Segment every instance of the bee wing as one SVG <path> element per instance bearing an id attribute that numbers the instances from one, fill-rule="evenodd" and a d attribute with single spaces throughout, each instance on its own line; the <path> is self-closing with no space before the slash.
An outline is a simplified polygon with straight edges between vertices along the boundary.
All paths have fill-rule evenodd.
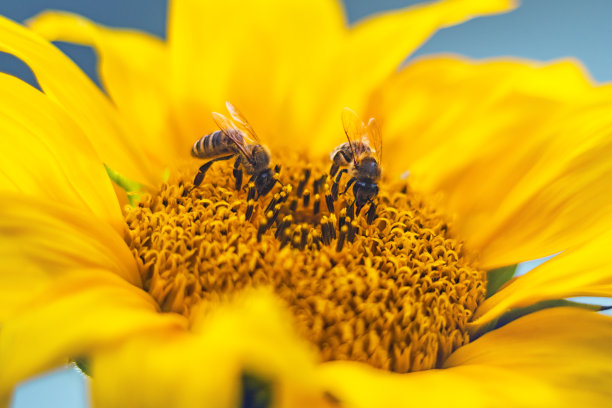
<path id="1" fill-rule="evenodd" d="M 373 151 L 378 162 L 380 165 L 382 162 L 382 133 L 379 125 L 377 121 L 372 117 L 367 124 L 365 137 L 367 138 L 367 143 Z"/>
<path id="2" fill-rule="evenodd" d="M 212 114 L 213 119 L 219 128 L 236 146 L 246 158 L 250 161 L 251 159 L 251 155 L 246 147 L 244 134 L 235 124 L 235 123 L 223 115 L 214 111 Z"/>
<path id="3" fill-rule="evenodd" d="M 226 102 L 226 106 L 234 122 L 235 123 L 239 124 L 240 130 L 242 130 L 248 137 L 250 139 L 258 144 L 261 144 L 260 140 L 252 127 L 246 119 L 240 112 L 236 107 L 229 102 Z"/>
<path id="4" fill-rule="evenodd" d="M 354 163 L 357 164 L 357 153 L 362 151 L 359 144 L 361 143 L 365 133 L 365 126 L 363 122 L 356 113 L 349 108 L 345 107 L 342 114 L 342 121 L 345 133 L 347 137 L 353 156 Z"/>

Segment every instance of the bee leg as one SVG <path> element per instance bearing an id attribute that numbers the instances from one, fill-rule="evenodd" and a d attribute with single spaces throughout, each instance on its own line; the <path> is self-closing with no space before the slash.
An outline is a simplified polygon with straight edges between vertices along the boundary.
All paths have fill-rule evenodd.
<path id="1" fill-rule="evenodd" d="M 253 213 L 254 207 L 254 202 L 253 200 L 249 200 L 247 203 L 247 207 L 245 215 L 245 220 L 249 221 Z"/>
<path id="2" fill-rule="evenodd" d="M 356 180 L 355 176 L 354 178 L 353 176 L 348 182 L 343 192 L 339 194 L 341 194 L 344 195 Z"/>
<path id="3" fill-rule="evenodd" d="M 330 177 L 334 177 L 335 175 L 338 171 L 340 166 L 339 165 L 339 164 L 334 161 L 330 169 Z"/>
<path id="4" fill-rule="evenodd" d="M 359 215 L 361 211 L 364 206 L 364 205 L 359 206 L 359 205 L 356 204 L 355 211 L 356 216 L 358 216 Z"/>
<path id="5" fill-rule="evenodd" d="M 245 220 L 250 220 L 254 210 L 254 205 L 256 200 L 257 200 L 256 196 L 257 190 L 253 182 L 255 177 L 253 175 L 247 184 L 243 187 L 248 190 L 247 197 L 247 206 L 245 216 Z"/>
<path id="6" fill-rule="evenodd" d="M 245 187 L 248 191 L 247 196 L 247 201 L 251 200 L 255 200 L 256 188 L 255 188 L 253 183 L 251 182 L 250 182 L 246 184 Z"/>
<path id="7" fill-rule="evenodd" d="M 275 174 L 279 174 L 281 169 L 281 166 L 277 164 L 276 164 L 274 168 L 274 172 Z"/>
<path id="8" fill-rule="evenodd" d="M 246 191 L 250 191 L 249 188 L 250 188 L 250 184 L 255 180 L 255 176 L 251 176 L 246 184 L 243 185 L 242 189 Z"/>
<path id="9" fill-rule="evenodd" d="M 211 160 L 203 165 L 199 168 L 199 172 L 196 175 L 193 182 L 194 186 L 192 190 L 198 187 L 202 182 L 204 178 L 206 172 L 207 172 L 214 162 L 225 160 L 228 160 L 235 156 L 233 153 L 232 155 L 222 156 Z"/>
<path id="10" fill-rule="evenodd" d="M 257 200 L 259 197 L 257 193 L 257 189 L 255 185 L 254 181 L 256 177 L 254 175 L 249 178 L 249 179 L 247 183 L 245 184 L 243 188 L 247 191 L 247 201 L 250 200 Z"/>
<path id="11" fill-rule="evenodd" d="M 331 192 L 334 200 L 337 200 L 338 198 L 339 183 L 343 174 L 347 173 L 349 171 L 346 169 L 342 169 L 338 174 L 335 179 L 334 183 L 332 185 Z"/>
<path id="12" fill-rule="evenodd" d="M 376 219 L 376 211 L 377 207 L 375 203 L 374 202 L 370 200 L 370 206 L 367 213 L 367 223 L 370 224 Z"/>
<path id="13" fill-rule="evenodd" d="M 256 202 L 260 197 L 260 195 L 255 186 L 251 186 L 249 189 L 248 193 L 248 197 L 253 197 L 253 198 Z"/>
<path id="14" fill-rule="evenodd" d="M 234 170 L 235 182 L 235 186 L 236 190 L 240 190 L 242 186 L 242 182 L 243 174 L 242 170 L 238 169 L 236 170 Z"/>
<path id="15" fill-rule="evenodd" d="M 340 149 L 332 158 L 332 165 L 330 169 L 330 177 L 334 177 L 338 170 L 341 165 L 349 165 L 347 164 L 354 160 L 353 159 L 352 155 L 348 155 Z"/>
<path id="16" fill-rule="evenodd" d="M 235 178 L 235 186 L 236 190 L 240 190 L 242 186 L 243 175 L 243 171 L 240 168 L 241 160 L 241 156 L 238 156 L 235 161 L 234 163 L 233 174 Z"/>

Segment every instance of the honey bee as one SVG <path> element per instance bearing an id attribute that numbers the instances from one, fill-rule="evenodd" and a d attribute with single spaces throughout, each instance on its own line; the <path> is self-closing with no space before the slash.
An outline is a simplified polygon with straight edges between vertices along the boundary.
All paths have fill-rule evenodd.
<path id="1" fill-rule="evenodd" d="M 355 112 L 348 108 L 344 108 L 342 115 L 343 127 L 348 141 L 335 148 L 330 155 L 332 162 L 330 173 L 332 177 L 338 173 L 332 186 L 332 195 L 337 199 L 339 183 L 343 173 L 350 172 L 350 176 L 343 194 L 352 186 L 355 200 L 355 210 L 358 215 L 365 204 L 371 203 L 370 212 L 375 211 L 375 206 L 372 200 L 378 193 L 379 189 L 377 183 L 381 176 L 382 170 L 381 166 L 382 152 L 382 135 L 379 127 L 375 119 L 371 118 L 367 125 L 363 122 Z M 342 169 L 338 174 L 339 167 L 349 167 Z"/>
<path id="2" fill-rule="evenodd" d="M 257 193 L 257 197 L 264 196 L 270 191 L 278 180 L 274 175 L 281 169 L 276 167 L 274 173 L 271 167 L 270 153 L 262 144 L 251 126 L 239 111 L 231 103 L 225 102 L 232 120 L 217 112 L 212 113 L 213 119 L 220 129 L 202 137 L 195 142 L 191 150 L 191 155 L 197 158 L 206 159 L 213 158 L 199 168 L 194 180 L 194 188 L 198 187 L 203 181 L 205 174 L 214 162 L 235 158 L 233 169 L 236 189 L 241 190 L 243 176 L 243 169 L 250 177 L 248 183 L 253 182 L 255 191 L 249 191 L 250 197 Z"/>

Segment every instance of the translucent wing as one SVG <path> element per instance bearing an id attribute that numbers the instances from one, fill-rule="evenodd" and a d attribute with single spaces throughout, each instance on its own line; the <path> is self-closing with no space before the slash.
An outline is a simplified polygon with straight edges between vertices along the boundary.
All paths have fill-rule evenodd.
<path id="1" fill-rule="evenodd" d="M 367 143 L 374 153 L 377 161 L 380 165 L 382 162 L 382 133 L 379 125 L 377 121 L 371 117 L 366 128 L 366 133 Z"/>
<path id="2" fill-rule="evenodd" d="M 261 144 L 260 140 L 252 127 L 246 119 L 235 106 L 233 106 L 230 102 L 226 102 L 226 106 L 234 122 L 247 136 L 247 137 L 251 139 L 258 144 Z"/>
<path id="3" fill-rule="evenodd" d="M 232 121 L 223 115 L 214 111 L 212 114 L 213 119 L 219 128 L 236 146 L 247 159 L 250 160 L 251 156 L 246 147 L 245 142 L 244 135 L 242 131 L 238 128 L 236 126 L 233 121 Z"/>
<path id="4" fill-rule="evenodd" d="M 357 153 L 362 152 L 361 144 L 365 131 L 365 125 L 356 113 L 349 108 L 345 107 L 342 114 L 342 121 L 345 133 L 347 137 L 353 156 L 354 163 L 357 163 Z"/>

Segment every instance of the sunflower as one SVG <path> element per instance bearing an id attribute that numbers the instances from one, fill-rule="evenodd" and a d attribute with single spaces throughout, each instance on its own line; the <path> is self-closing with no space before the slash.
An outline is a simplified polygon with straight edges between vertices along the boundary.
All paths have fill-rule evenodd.
<path id="1" fill-rule="evenodd" d="M 27 28 L 0 18 L 0 50 L 14 55 L 30 65 L 42 92 L 9 75 L 1 75 L 0 247 L 0 396 L 5 404 L 19 381 L 74 360 L 92 376 L 92 396 L 95 406 L 163 407 L 298 406 L 370 407 L 375 406 L 604 406 L 612 401 L 612 321 L 595 307 L 563 300 L 581 295 L 607 297 L 612 293 L 612 275 L 606 253 L 611 243 L 612 131 L 610 87 L 593 84 L 578 64 L 569 60 L 546 64 L 515 60 L 472 61 L 452 55 L 424 57 L 398 70 L 402 60 L 439 28 L 461 22 L 470 17 L 513 9 L 512 1 L 447 0 L 382 14 L 347 28 L 339 5 L 332 0 L 228 2 L 175 0 L 171 2 L 167 42 L 139 32 L 106 28 L 75 15 L 50 11 L 29 21 Z M 209 112 L 224 112 L 225 100 L 240 108 L 270 151 L 279 185 L 263 197 L 254 196 L 252 180 L 244 190 L 235 180 L 241 168 L 227 161 L 212 164 L 199 187 L 193 181 L 203 161 L 188 157 L 195 141 L 217 130 Z M 359 213 L 346 178 L 328 176 L 330 151 L 345 141 L 340 114 L 345 106 L 381 124 L 384 148 L 379 194 Z M 48 41 L 67 41 L 95 48 L 104 93 Z M 512 278 L 516 263 L 558 254 L 526 275 Z"/>

